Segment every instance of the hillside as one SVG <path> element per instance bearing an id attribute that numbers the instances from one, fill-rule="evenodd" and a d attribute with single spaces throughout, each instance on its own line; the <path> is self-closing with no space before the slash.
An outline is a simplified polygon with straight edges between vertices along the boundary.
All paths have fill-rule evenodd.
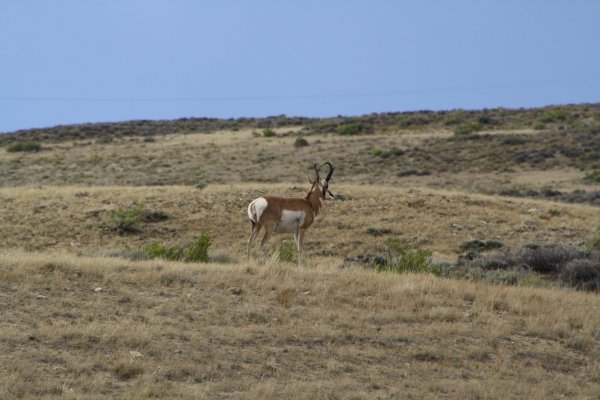
<path id="1" fill-rule="evenodd" d="M 208 133 L 225 130 L 236 131 L 243 129 L 281 128 L 303 126 L 302 134 L 335 133 L 341 125 L 358 124 L 363 132 L 407 130 L 433 130 L 468 126 L 489 129 L 513 130 L 518 129 L 543 129 L 551 127 L 578 126 L 598 118 L 600 104 L 583 104 L 579 105 L 548 106 L 543 108 L 523 109 L 508 109 L 504 108 L 477 110 L 422 111 L 378 113 L 360 116 L 340 116 L 328 118 L 289 117 L 284 115 L 261 118 L 218 119 L 214 118 L 183 118 L 175 120 L 143 120 L 106 123 L 63 125 L 53 127 L 21 130 L 0 135 L 0 144 L 23 140 L 58 142 L 68 140 L 85 140 L 98 139 L 105 140 L 122 137 L 198 133 Z"/>
<path id="2" fill-rule="evenodd" d="M 600 283 L 600 104 L 544 107 L 539 109 L 390 113 L 318 119 L 279 116 L 259 119 L 191 119 L 75 125 L 0 134 L 0 342 L 0 398 L 49 398 L 72 399 L 115 398 L 248 398 L 335 399 L 400 398 L 499 399 L 598 398 L 600 394 L 600 322 L 598 314 Z M 303 198 L 309 189 L 314 164 L 329 161 L 336 167 L 329 187 L 337 199 L 327 202 L 307 236 L 303 261 L 297 265 L 290 235 L 275 235 L 264 257 L 254 249 L 249 260 L 245 256 L 250 227 L 245 209 L 250 200 L 268 193 Z M 175 261 L 198 237 L 209 238 L 208 263 Z"/>
<path id="3" fill-rule="evenodd" d="M 249 182 L 279 182 L 304 183 L 315 162 L 331 161 L 336 167 L 336 181 L 340 183 L 380 184 L 466 190 L 490 194 L 536 194 L 539 198 L 551 193 L 556 200 L 593 203 L 599 200 L 598 179 L 583 180 L 600 168 L 600 142 L 597 138 L 600 131 L 600 105 L 586 105 L 527 110 L 502 110 L 405 113 L 385 114 L 343 119 L 304 120 L 281 117 L 258 120 L 215 120 L 220 123 L 209 129 L 188 132 L 175 121 L 93 125 L 93 133 L 86 133 L 85 125 L 1 135 L 6 151 L 0 150 L 0 187 L 47 185 L 137 186 L 226 184 Z M 23 143 L 25 137 L 42 148 L 38 152 L 10 151 L 16 143 Z M 164 125 L 180 127 L 164 130 L 170 134 L 159 135 L 151 128 Z M 406 118 L 427 121 L 420 124 L 401 124 Z M 76 136 L 61 133 L 61 129 L 80 132 Z M 263 125 L 273 125 L 264 137 Z M 228 124 L 234 128 L 223 130 Z"/>
<path id="4" fill-rule="evenodd" d="M 359 269 L 340 270 L 322 261 L 316 267 L 298 268 L 271 262 L 265 264 L 207 265 L 66 256 L 62 254 L 35 254 L 13 252 L 0 254 L 0 304 L 4 310 L 0 328 L 0 398 L 50 398 L 73 399 L 118 398 L 246 399 L 445 398 L 527 399 L 596 398 L 600 395 L 598 330 L 600 301 L 597 295 L 552 290 L 503 287 L 441 279 L 426 275 L 379 274 Z"/>

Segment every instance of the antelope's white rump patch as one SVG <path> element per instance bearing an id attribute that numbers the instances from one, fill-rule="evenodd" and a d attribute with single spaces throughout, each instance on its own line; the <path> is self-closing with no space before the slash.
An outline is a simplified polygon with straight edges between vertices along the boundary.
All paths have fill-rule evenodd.
<path id="1" fill-rule="evenodd" d="M 267 199 L 260 197 L 251 202 L 248 207 L 248 218 L 255 222 L 259 222 L 260 217 L 268 205 Z"/>

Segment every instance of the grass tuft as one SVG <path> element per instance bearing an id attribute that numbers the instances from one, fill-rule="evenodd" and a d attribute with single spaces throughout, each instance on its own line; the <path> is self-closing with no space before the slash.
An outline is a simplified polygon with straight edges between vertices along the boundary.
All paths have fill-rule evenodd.
<path id="1" fill-rule="evenodd" d="M 113 368 L 113 372 L 117 378 L 124 381 L 132 379 L 139 375 L 143 373 L 144 371 L 143 367 L 139 364 L 134 362 L 120 362 Z"/>
<path id="2" fill-rule="evenodd" d="M 296 259 L 296 248 L 294 243 L 288 241 L 284 241 L 279 244 L 275 251 L 277 256 L 277 260 L 281 262 L 294 262 Z"/>
<path id="3" fill-rule="evenodd" d="M 150 243 L 143 247 L 142 252 L 146 259 L 161 258 L 167 260 L 187 262 L 209 262 L 210 258 L 208 252 L 211 242 L 210 236 L 204 232 L 200 237 L 197 238 L 194 242 L 187 246 L 182 246 L 178 245 L 168 246 L 157 242 Z"/>

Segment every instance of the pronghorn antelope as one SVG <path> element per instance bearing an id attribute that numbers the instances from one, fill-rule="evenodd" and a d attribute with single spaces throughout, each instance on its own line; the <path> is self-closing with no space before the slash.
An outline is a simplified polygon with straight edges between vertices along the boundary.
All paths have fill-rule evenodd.
<path id="1" fill-rule="evenodd" d="M 328 189 L 329 181 L 333 173 L 334 169 L 331 163 L 327 162 L 329 169 L 326 177 L 321 180 L 316 163 L 314 167 L 316 176 L 314 181 L 309 178 L 312 186 L 305 198 L 289 198 L 270 196 L 259 197 L 251 202 L 248 207 L 248 215 L 252 225 L 252 229 L 247 248 L 247 256 L 250 257 L 250 250 L 255 239 L 262 227 L 264 227 L 265 232 L 260 244 L 261 251 L 265 253 L 266 245 L 273 232 L 280 233 L 293 233 L 298 253 L 298 262 L 299 264 L 306 230 L 311 226 L 323 205 L 323 200 L 333 199 L 334 195 Z"/>

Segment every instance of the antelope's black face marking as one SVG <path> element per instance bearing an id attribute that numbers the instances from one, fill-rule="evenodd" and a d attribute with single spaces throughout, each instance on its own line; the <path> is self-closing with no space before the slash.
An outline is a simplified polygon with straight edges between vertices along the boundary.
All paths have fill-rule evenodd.
<path id="1" fill-rule="evenodd" d="M 335 199 L 335 196 L 329 191 L 328 187 L 328 183 L 324 178 L 321 183 L 322 191 L 323 195 L 326 200 L 331 200 Z"/>

